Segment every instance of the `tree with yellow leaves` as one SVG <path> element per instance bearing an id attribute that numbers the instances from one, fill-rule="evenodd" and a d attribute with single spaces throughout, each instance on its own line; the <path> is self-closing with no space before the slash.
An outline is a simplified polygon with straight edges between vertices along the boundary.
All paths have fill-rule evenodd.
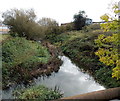
<path id="1" fill-rule="evenodd" d="M 95 42 L 99 48 L 95 53 L 99 58 L 100 61 L 109 66 L 110 66 L 114 67 L 112 68 L 113 72 L 112 73 L 112 77 L 119 79 L 120 79 L 120 39 L 119 41 L 120 37 L 120 19 L 114 17 L 114 18 L 107 14 L 103 14 L 105 15 L 101 16 L 101 18 L 104 22 L 105 20 L 105 23 L 101 24 L 101 28 L 105 31 L 111 31 L 113 32 L 112 35 L 108 35 L 102 34 L 97 37 L 99 38 L 95 40 Z M 112 9 L 113 9 L 114 13 L 114 14 L 118 14 L 120 11 L 117 5 L 115 4 Z"/>

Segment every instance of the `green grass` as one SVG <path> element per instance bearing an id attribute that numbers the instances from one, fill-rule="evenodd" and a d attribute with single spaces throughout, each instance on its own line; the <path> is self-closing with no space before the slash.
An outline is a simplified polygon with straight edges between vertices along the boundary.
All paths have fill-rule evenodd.
<path id="1" fill-rule="evenodd" d="M 59 90 L 60 89 L 53 89 L 55 90 L 49 89 L 41 85 L 38 86 L 34 86 L 29 88 L 21 89 L 23 90 L 18 90 L 14 91 L 13 95 L 14 94 L 16 98 L 16 99 L 20 99 L 23 100 L 21 99 L 28 100 L 40 101 L 53 100 L 58 99 L 62 97 L 62 95 Z"/>
<path id="2" fill-rule="evenodd" d="M 73 62 L 81 68 L 87 71 L 95 77 L 99 77 L 96 79 L 102 84 L 109 88 L 110 87 L 115 87 L 120 86 L 120 81 L 118 81 L 114 78 L 112 78 L 112 75 L 109 75 L 111 73 L 112 74 L 112 72 L 108 72 L 104 77 L 101 72 L 104 67 L 112 69 L 111 67 L 106 66 L 102 63 L 100 62 L 98 57 L 95 54 L 98 48 L 95 43 L 94 40 L 97 39 L 98 35 L 102 34 L 111 35 L 112 32 L 104 32 L 103 30 L 99 29 L 101 27 L 94 25 L 90 26 L 87 26 L 86 29 L 80 31 L 76 31 L 66 32 L 61 34 L 54 37 L 54 39 L 50 40 L 51 42 L 59 47 L 60 47 L 64 54 L 70 58 Z M 103 79 L 100 78 L 105 78 L 109 79 L 104 81 Z M 102 75 L 97 76 L 99 72 Z"/>
<path id="3" fill-rule="evenodd" d="M 10 35 L 8 34 L 0 34 L 0 43 L 10 37 Z"/>
<path id="4" fill-rule="evenodd" d="M 20 80 L 25 81 L 23 80 L 27 80 L 30 77 L 32 76 L 28 73 L 39 68 L 41 67 L 39 65 L 48 63 L 49 59 L 50 59 L 50 55 L 47 49 L 47 48 L 44 47 L 39 43 L 32 41 L 27 40 L 24 38 L 19 37 L 15 37 L 13 38 L 12 38 L 8 40 L 7 40 L 3 43 L 2 44 L 2 68 L 3 86 L 5 86 L 9 84 L 10 83 L 16 82 Z"/>

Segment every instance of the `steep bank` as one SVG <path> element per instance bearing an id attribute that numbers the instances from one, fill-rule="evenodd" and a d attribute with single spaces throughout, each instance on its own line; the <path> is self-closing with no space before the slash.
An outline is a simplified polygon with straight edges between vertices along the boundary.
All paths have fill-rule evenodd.
<path id="1" fill-rule="evenodd" d="M 25 38 L 15 37 L 13 38 L 12 38 L 3 42 L 2 45 L 2 65 L 3 63 L 2 71 L 2 75 L 3 79 L 2 83 L 3 89 L 4 89 L 11 86 L 11 85 L 23 82 L 25 84 L 26 84 L 32 81 L 33 78 L 38 76 L 45 75 L 50 75 L 52 71 L 57 71 L 62 62 L 61 61 L 57 56 L 58 56 L 57 52 L 54 51 L 56 51 L 55 47 L 50 47 L 50 46 L 46 48 L 46 47 L 37 42 L 26 40 Z M 52 51 L 49 50 L 53 49 L 52 50 Z"/>
<path id="2" fill-rule="evenodd" d="M 55 40 L 50 40 L 52 43 L 61 48 L 61 49 L 65 55 L 69 57 L 72 61 L 82 69 L 85 71 L 90 73 L 96 80 L 98 82 L 102 85 L 103 85 L 107 88 L 118 87 L 120 86 L 120 81 L 115 79 L 116 78 L 112 78 L 112 67 L 107 66 L 100 62 L 99 63 L 99 59 L 95 54 L 96 50 L 98 49 L 94 42 L 94 41 L 98 36 L 99 35 L 104 33 L 109 35 L 112 32 L 106 32 L 106 33 L 99 29 L 100 30 L 96 29 L 98 30 L 94 29 L 96 30 L 86 31 L 88 32 L 82 31 L 75 31 L 63 33 L 59 35 L 58 35 L 53 39 Z"/>

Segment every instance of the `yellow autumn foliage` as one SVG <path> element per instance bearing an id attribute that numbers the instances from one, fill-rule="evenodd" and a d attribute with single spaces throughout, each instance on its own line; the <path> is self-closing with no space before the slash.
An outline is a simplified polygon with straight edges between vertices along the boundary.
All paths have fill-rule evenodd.
<path id="1" fill-rule="evenodd" d="M 113 68 L 112 77 L 115 78 L 120 79 L 120 55 L 119 51 L 120 43 L 119 37 L 120 39 L 120 31 L 119 33 L 120 23 L 119 25 L 120 20 L 115 18 L 111 18 L 106 14 L 104 15 L 100 18 L 106 22 L 106 23 L 101 24 L 101 29 L 103 29 L 105 31 L 112 31 L 113 33 L 113 34 L 108 36 L 108 35 L 103 34 L 99 35 L 97 39 L 95 41 L 96 45 L 100 48 L 94 53 L 99 57 L 99 61 L 100 61 L 109 66 L 115 67 Z M 116 14 L 120 12 L 120 10 L 118 10 L 118 6 L 116 5 L 114 5 L 113 10 L 114 13 Z M 112 21 L 108 21 L 111 19 L 112 19 Z"/>

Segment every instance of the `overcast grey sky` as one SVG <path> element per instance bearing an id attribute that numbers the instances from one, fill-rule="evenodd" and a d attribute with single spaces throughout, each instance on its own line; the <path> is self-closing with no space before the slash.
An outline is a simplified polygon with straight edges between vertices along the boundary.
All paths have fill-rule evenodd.
<path id="1" fill-rule="evenodd" d="M 55 19 L 57 22 L 61 23 L 65 23 L 73 21 L 73 16 L 74 14 L 79 12 L 79 10 L 84 10 L 88 16 L 90 18 L 94 20 L 92 21 L 100 21 L 100 16 L 104 14 L 105 13 L 109 12 L 109 11 L 108 7 L 110 3 L 118 2 L 120 0 L 0 0 L 0 14 L 5 11 L 14 8 L 16 8 L 21 9 L 19 8 L 27 9 L 32 8 L 34 9 L 36 14 L 38 18 L 47 17 Z"/>

